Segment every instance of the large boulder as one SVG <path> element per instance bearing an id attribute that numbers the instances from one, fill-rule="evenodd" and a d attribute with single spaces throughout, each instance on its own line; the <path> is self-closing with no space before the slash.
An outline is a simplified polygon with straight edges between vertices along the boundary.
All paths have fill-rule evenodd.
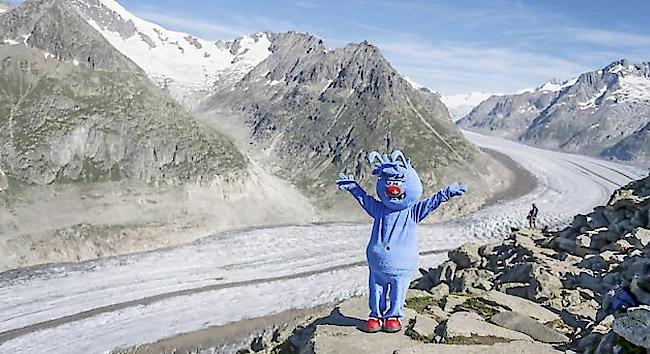
<path id="1" fill-rule="evenodd" d="M 631 343 L 650 350 L 650 307 L 645 306 L 644 306 L 628 310 L 625 314 L 615 319 L 613 325 L 613 331 Z"/>
<path id="2" fill-rule="evenodd" d="M 548 323 L 560 319 L 560 316 L 536 303 L 524 298 L 519 297 L 506 294 L 498 291 L 493 290 L 477 296 L 484 303 L 502 308 L 506 311 L 516 311 L 524 313 L 542 323 Z"/>
<path id="3" fill-rule="evenodd" d="M 502 327 L 523 333 L 528 335 L 535 340 L 547 343 L 565 343 L 569 341 L 569 338 L 562 334 L 542 324 L 528 316 L 518 312 L 507 311 L 496 314 L 490 318 L 490 322 Z"/>
<path id="4" fill-rule="evenodd" d="M 525 334 L 495 325 L 487 322 L 478 314 L 467 312 L 456 312 L 451 315 L 444 326 L 443 337 L 445 341 L 452 342 L 457 342 L 461 340 L 467 341 L 466 344 L 493 344 L 493 342 L 519 340 L 531 340 L 530 336 Z"/>
<path id="5" fill-rule="evenodd" d="M 471 267 L 477 265 L 481 261 L 481 257 L 479 254 L 479 245 L 474 243 L 466 243 L 456 249 L 449 252 L 449 259 L 455 263 L 458 267 L 458 269 L 462 269 Z"/>

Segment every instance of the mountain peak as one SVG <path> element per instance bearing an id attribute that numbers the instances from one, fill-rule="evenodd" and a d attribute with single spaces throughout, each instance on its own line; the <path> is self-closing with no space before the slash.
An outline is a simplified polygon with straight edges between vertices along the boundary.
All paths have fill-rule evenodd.
<path id="1" fill-rule="evenodd" d="M 559 80 L 554 78 L 548 81 L 542 85 L 537 88 L 537 90 L 542 91 L 557 92 L 561 91 L 566 88 L 572 86 L 577 82 L 578 78 L 577 77 L 564 81 Z"/>

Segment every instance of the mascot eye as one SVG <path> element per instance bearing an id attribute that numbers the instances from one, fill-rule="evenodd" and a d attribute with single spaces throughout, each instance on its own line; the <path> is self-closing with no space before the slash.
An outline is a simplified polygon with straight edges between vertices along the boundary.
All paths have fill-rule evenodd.
<path id="1" fill-rule="evenodd" d="M 393 180 L 389 180 L 385 183 L 389 186 L 401 186 L 402 182 L 403 181 Z"/>

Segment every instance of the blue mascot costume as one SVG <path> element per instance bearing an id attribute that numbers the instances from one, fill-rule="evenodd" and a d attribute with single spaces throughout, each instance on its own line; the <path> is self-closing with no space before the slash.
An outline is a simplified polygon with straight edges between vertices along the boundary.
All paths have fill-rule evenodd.
<path id="1" fill-rule="evenodd" d="M 422 184 L 418 175 L 401 151 L 397 150 L 389 156 L 380 154 L 374 151 L 368 154 L 368 158 L 371 164 L 375 163 L 371 174 L 377 176 L 376 191 L 380 201 L 369 195 L 353 178 L 342 173 L 336 183 L 340 189 L 349 191 L 362 207 L 374 220 L 372 232 L 366 251 L 369 268 L 369 300 L 370 314 L 364 329 L 369 332 L 377 332 L 381 330 L 388 332 L 397 332 L 401 330 L 401 318 L 407 290 L 417 266 L 419 253 L 416 232 L 417 225 L 442 203 L 447 201 L 452 197 L 463 195 L 468 187 L 455 183 L 438 192 L 430 198 L 419 201 L 423 191 Z M 387 295 L 390 299 L 390 309 L 387 304 Z"/>

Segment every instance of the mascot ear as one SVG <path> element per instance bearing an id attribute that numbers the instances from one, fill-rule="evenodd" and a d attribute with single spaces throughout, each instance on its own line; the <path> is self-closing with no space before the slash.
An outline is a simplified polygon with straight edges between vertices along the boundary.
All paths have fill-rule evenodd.
<path id="1" fill-rule="evenodd" d="M 373 164 L 375 160 L 379 159 L 380 164 L 382 161 L 381 154 L 376 151 L 373 151 L 368 154 L 368 159 L 370 164 Z"/>
<path id="2" fill-rule="evenodd" d="M 408 167 L 409 164 L 403 153 L 399 150 L 395 150 L 391 155 L 391 160 L 394 162 L 398 162 L 400 158 L 402 162 L 404 166 L 404 167 Z"/>

